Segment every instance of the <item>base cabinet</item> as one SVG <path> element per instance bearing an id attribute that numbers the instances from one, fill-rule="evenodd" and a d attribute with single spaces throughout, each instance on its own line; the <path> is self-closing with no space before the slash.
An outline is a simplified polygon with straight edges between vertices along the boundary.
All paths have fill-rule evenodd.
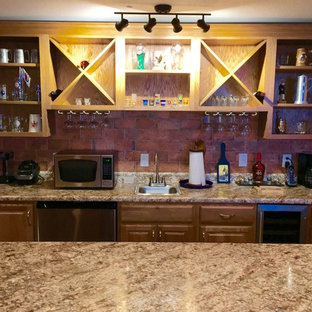
<path id="1" fill-rule="evenodd" d="M 199 209 L 200 225 L 200 241 L 207 242 L 216 242 L 221 243 L 225 242 L 238 243 L 252 243 L 256 242 L 256 205 L 244 205 L 236 204 L 238 205 L 218 204 L 208 204 L 206 205 L 201 205 Z"/>
<path id="2" fill-rule="evenodd" d="M 188 204 L 172 204 L 140 203 L 123 203 L 118 206 L 119 216 L 119 241 L 146 242 L 193 242 L 199 240 L 197 239 L 198 227 L 196 221 L 196 207 Z"/>
<path id="3" fill-rule="evenodd" d="M 31 202 L 26 203 L 14 202 L 2 202 L 0 205 L 0 241 L 34 241 L 34 210 L 35 204 Z"/>

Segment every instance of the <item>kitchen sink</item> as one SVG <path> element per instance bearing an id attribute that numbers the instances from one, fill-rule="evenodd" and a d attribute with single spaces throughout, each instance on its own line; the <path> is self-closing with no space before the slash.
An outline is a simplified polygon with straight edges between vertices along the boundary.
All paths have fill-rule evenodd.
<path id="1" fill-rule="evenodd" d="M 156 186 L 142 185 L 137 185 L 135 190 L 135 194 L 138 195 L 164 195 L 166 196 L 179 195 L 181 194 L 180 187 L 177 185 Z"/>

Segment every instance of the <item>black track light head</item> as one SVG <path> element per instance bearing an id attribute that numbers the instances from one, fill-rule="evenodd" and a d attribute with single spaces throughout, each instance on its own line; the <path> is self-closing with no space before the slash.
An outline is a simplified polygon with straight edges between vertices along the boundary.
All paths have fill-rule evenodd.
<path id="1" fill-rule="evenodd" d="M 151 33 L 152 31 L 152 29 L 157 23 L 155 18 L 151 18 L 149 14 L 149 18 L 147 24 L 144 25 L 144 29 L 148 32 Z"/>
<path id="2" fill-rule="evenodd" d="M 210 25 L 209 24 L 205 22 L 204 18 L 204 14 L 201 20 L 200 18 L 197 22 L 197 26 L 203 30 L 203 32 L 208 32 L 210 28 Z"/>
<path id="3" fill-rule="evenodd" d="M 126 28 L 128 25 L 128 20 L 123 18 L 123 16 L 121 13 L 121 20 L 120 22 L 116 22 L 115 27 L 120 33 L 124 28 Z"/>
<path id="4" fill-rule="evenodd" d="M 178 16 L 177 14 L 176 17 L 172 19 L 171 23 L 173 26 L 173 31 L 176 33 L 180 32 L 181 30 L 182 32 L 182 27 L 180 23 L 180 19 L 179 21 Z"/>

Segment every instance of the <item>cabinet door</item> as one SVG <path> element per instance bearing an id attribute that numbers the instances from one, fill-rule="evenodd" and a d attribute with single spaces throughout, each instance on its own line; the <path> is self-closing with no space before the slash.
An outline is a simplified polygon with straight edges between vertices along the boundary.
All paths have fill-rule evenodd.
<path id="1" fill-rule="evenodd" d="M 120 225 L 120 234 L 119 241 L 140 242 L 154 242 L 156 239 L 157 234 L 156 232 L 157 228 L 156 225 L 148 224 L 124 224 Z"/>
<path id="2" fill-rule="evenodd" d="M 252 226 L 227 226 L 221 225 L 219 226 L 201 226 L 200 229 L 201 234 L 199 239 L 204 242 L 231 243 L 255 243 L 255 228 Z"/>
<path id="3" fill-rule="evenodd" d="M 33 214 L 34 210 L 34 203 L 0 203 L 0 241 L 34 241 L 34 218 Z"/>
<path id="4" fill-rule="evenodd" d="M 165 242 L 189 242 L 196 241 L 196 231 L 194 226 L 185 224 L 161 224 L 163 225 L 158 225 L 158 241 Z"/>

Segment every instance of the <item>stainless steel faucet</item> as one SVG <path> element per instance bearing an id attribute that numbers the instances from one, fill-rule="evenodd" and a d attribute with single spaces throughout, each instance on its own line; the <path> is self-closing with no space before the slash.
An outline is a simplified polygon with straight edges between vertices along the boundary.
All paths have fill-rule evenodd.
<path id="1" fill-rule="evenodd" d="M 156 170 L 155 183 L 159 183 L 160 181 L 159 170 L 159 166 L 158 155 L 156 152 L 154 161 L 156 168 Z"/>
<path id="2" fill-rule="evenodd" d="M 154 160 L 156 172 L 155 173 L 155 179 L 152 178 L 154 177 L 150 177 L 149 185 L 152 186 L 166 186 L 166 182 L 164 177 L 160 177 L 159 172 L 159 164 L 158 155 L 156 152 Z"/>

